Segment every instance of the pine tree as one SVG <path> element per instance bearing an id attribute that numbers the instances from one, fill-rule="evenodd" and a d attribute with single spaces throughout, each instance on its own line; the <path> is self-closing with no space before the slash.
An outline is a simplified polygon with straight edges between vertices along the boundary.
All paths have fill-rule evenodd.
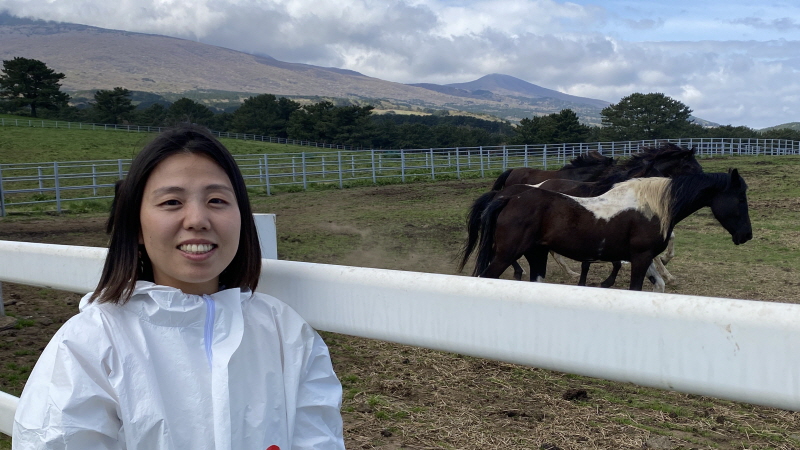
<path id="1" fill-rule="evenodd" d="M 60 91 L 60 81 L 66 77 L 63 73 L 58 73 L 48 67 L 42 61 L 20 57 L 16 57 L 10 60 L 3 60 L 3 68 L 0 75 L 0 98 L 9 99 L 15 107 L 29 107 L 31 116 L 37 118 L 37 108 L 56 109 L 66 105 L 70 96 Z"/>

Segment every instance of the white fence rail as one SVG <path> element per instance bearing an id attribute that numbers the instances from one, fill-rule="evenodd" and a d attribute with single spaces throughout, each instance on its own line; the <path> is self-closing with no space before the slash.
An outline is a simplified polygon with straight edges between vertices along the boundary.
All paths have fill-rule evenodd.
<path id="1" fill-rule="evenodd" d="M 357 182 L 371 184 L 395 182 L 403 183 L 420 179 L 455 179 L 492 176 L 510 167 L 558 168 L 581 153 L 595 150 L 612 157 L 625 157 L 646 146 L 652 146 L 666 141 L 689 147 L 695 147 L 700 158 L 727 155 L 800 155 L 800 142 L 774 139 L 704 139 L 691 139 L 584 143 L 456 148 L 304 152 L 281 154 L 241 155 L 236 157 L 248 187 L 271 194 L 275 188 L 307 189 L 312 185 L 326 185 L 341 188 L 347 183 Z M 12 209 L 29 208 L 49 208 L 61 213 L 65 202 L 88 201 L 112 197 L 114 183 L 126 175 L 130 159 L 11 164 L 0 164 L 0 217 Z"/>
<path id="2" fill-rule="evenodd" d="M 534 283 L 273 260 L 265 260 L 258 290 L 274 295 L 291 305 L 313 326 L 318 329 L 577 374 L 671 390 L 800 411 L 800 305 Z M 82 294 L 93 289 L 102 266 L 105 249 L 0 241 L 0 281 L 50 287 Z M 9 433 L 16 402 L 14 397 L 0 394 L 0 432 Z"/>

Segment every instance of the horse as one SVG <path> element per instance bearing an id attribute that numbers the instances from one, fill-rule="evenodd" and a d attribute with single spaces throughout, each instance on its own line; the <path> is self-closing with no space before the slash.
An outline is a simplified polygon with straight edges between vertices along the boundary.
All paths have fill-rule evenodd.
<path id="1" fill-rule="evenodd" d="M 670 143 L 663 143 L 657 146 L 643 147 L 622 164 L 618 164 L 615 159 L 604 156 L 598 152 L 592 151 L 580 155 L 560 169 L 556 170 L 546 170 L 523 167 L 507 169 L 496 179 L 491 190 L 500 190 L 507 186 L 522 184 L 534 185 L 550 179 L 564 179 L 578 181 L 597 181 L 608 176 L 629 171 L 630 169 L 648 164 L 652 165 L 655 170 L 666 173 L 677 164 L 692 165 L 699 165 L 695 158 L 695 149 L 689 149 Z"/>
<path id="2" fill-rule="evenodd" d="M 726 173 L 696 174 L 667 178 L 635 178 L 618 184 L 604 194 L 596 197 L 574 197 L 541 189 L 529 189 L 517 195 L 493 200 L 487 206 L 480 219 L 482 231 L 473 276 L 498 278 L 511 263 L 524 255 L 531 266 L 531 281 L 542 281 L 546 275 L 547 255 L 551 250 L 577 261 L 631 261 L 631 290 L 641 290 L 646 273 L 654 258 L 664 250 L 675 225 L 701 208 L 709 206 L 715 218 L 731 236 L 733 243 L 738 246 L 752 239 L 752 228 L 750 223 L 746 193 L 748 185 L 735 168 Z"/>
<path id="3" fill-rule="evenodd" d="M 587 197 L 596 196 L 606 192 L 615 184 L 632 178 L 662 176 L 669 176 L 702 173 L 702 167 L 696 159 L 696 150 L 681 147 L 668 142 L 657 147 L 645 147 L 622 164 L 614 166 L 607 171 L 614 172 L 599 181 L 587 182 L 564 178 L 549 178 L 534 186 L 522 184 L 510 184 L 506 181 L 505 187 L 501 190 L 494 189 L 478 198 L 473 204 L 467 216 L 468 240 L 461 252 L 462 259 L 457 270 L 462 270 L 477 242 L 480 231 L 480 216 L 491 200 L 516 195 L 529 189 L 536 187 L 579 197 Z M 570 275 L 580 277 L 578 285 L 585 285 L 590 263 L 582 264 L 581 274 L 574 273 L 562 258 L 553 253 L 554 260 Z M 612 262 L 613 267 L 610 275 L 601 284 L 602 288 L 612 286 L 621 267 L 621 262 Z M 514 278 L 520 281 L 524 270 L 515 260 L 512 264 L 514 271 Z M 659 289 L 663 284 L 663 280 L 655 269 L 652 274 L 654 283 Z M 663 270 L 668 278 L 673 278 L 662 264 L 658 261 L 659 268 Z M 579 164 L 586 164 L 582 159 Z M 499 178 L 495 186 L 500 182 Z"/>
<path id="4" fill-rule="evenodd" d="M 613 158 L 607 157 L 593 150 L 580 155 L 558 170 L 547 170 L 524 167 L 507 169 L 498 177 L 491 190 L 499 190 L 506 186 L 521 184 L 537 184 L 549 179 L 560 178 L 581 181 L 588 181 L 595 180 L 611 172 L 617 161 Z"/>

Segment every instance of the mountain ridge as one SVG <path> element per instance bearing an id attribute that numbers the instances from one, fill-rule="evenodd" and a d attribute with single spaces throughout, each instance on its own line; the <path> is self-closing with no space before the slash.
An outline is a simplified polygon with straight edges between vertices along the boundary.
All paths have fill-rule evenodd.
<path id="1" fill-rule="evenodd" d="M 15 18 L 6 14 L 0 14 L 0 59 L 4 60 L 19 56 L 41 60 L 53 69 L 66 75 L 62 83 L 63 90 L 70 92 L 110 89 L 119 86 L 132 90 L 161 94 L 200 91 L 240 93 L 239 102 L 248 95 L 267 93 L 287 97 L 346 99 L 372 104 L 385 109 L 440 109 L 491 115 L 514 122 L 526 117 L 557 112 L 564 108 L 572 108 L 585 123 L 599 124 L 599 112 L 609 102 L 573 96 L 538 86 L 508 75 L 492 74 L 471 82 L 446 85 L 397 83 L 368 76 L 352 70 L 281 61 L 266 55 L 255 55 L 199 42 L 159 35 L 107 29 L 85 25 Z"/>

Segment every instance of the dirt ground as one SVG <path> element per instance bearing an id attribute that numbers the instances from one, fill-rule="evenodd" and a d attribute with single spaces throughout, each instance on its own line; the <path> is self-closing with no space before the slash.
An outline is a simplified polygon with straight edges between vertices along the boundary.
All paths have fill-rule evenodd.
<path id="1" fill-rule="evenodd" d="M 345 393 L 343 411 L 347 448 L 354 449 L 660 449 L 800 449 L 800 413 L 647 388 L 324 332 Z M 285 194 L 253 200 L 256 211 L 278 212 L 279 256 L 283 259 L 447 273 L 454 273 L 454 249 L 460 245 L 465 199 L 472 199 L 487 185 L 485 180 Z M 59 326 L 75 313 L 80 295 L 7 283 L 2 285 L 5 310 L 14 317 L 0 322 L 0 390 L 18 395 L 41 351 Z M 692 249 L 680 248 L 670 267 L 681 282 L 668 288 L 668 292 L 797 302 L 797 268 L 756 267 L 760 279 L 751 284 L 753 268 L 740 266 L 728 259 L 719 259 L 726 276 L 704 275 L 710 264 L 692 259 Z M 0 218 L 0 239 L 73 245 L 105 246 L 104 215 Z M 713 227 L 711 215 L 702 215 L 688 225 L 702 232 Z M 574 282 L 554 268 L 548 282 Z M 598 264 L 592 279 L 596 284 L 609 268 Z M 422 207 L 427 213 L 410 217 L 408 209 Z M 0 438 L 0 448 L 8 448 L 8 438 Z M 624 268 L 618 284 L 627 284 Z M 755 210 L 769 205 L 754 205 Z"/>

